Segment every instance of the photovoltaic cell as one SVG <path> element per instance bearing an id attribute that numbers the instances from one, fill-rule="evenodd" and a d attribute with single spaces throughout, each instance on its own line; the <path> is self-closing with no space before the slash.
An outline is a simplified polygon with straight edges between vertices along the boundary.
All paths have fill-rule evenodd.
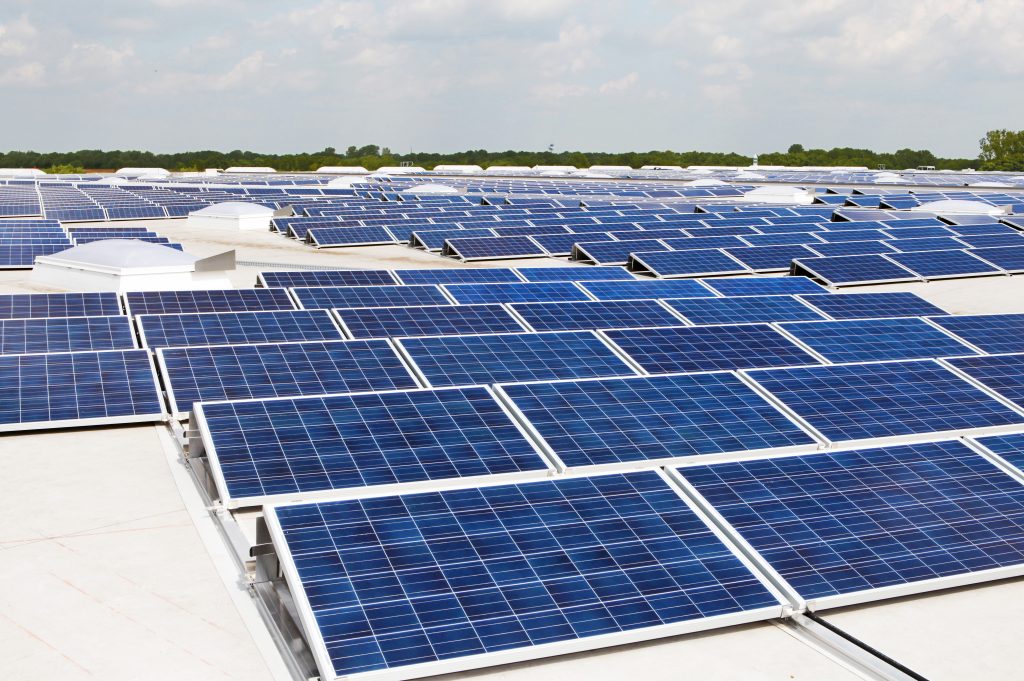
<path id="1" fill-rule="evenodd" d="M 716 295 L 697 281 L 690 280 L 646 281 L 639 280 L 630 282 L 622 281 L 603 281 L 583 282 L 579 285 L 599 300 L 613 300 L 711 297 Z"/>
<path id="2" fill-rule="evenodd" d="M 436 269 L 419 269 L 397 270 L 393 273 L 400 279 L 400 283 L 408 285 L 419 285 L 461 283 L 486 283 L 521 282 L 514 270 L 509 268 L 438 268 Z"/>
<path id="3" fill-rule="evenodd" d="M 730 257 L 720 249 L 699 249 L 683 251 L 642 252 L 630 254 L 629 263 L 630 270 L 648 272 L 658 277 L 665 278 L 744 273 L 749 272 L 745 265 Z"/>
<path id="4" fill-rule="evenodd" d="M 693 324 L 700 325 L 758 323 L 789 321 L 821 320 L 826 318 L 792 296 L 774 295 L 772 296 L 744 296 L 729 298 L 697 298 L 673 300 L 667 300 L 666 304 L 677 311 Z"/>
<path id="5" fill-rule="evenodd" d="M 446 297 L 439 287 L 431 285 L 408 286 L 396 285 L 394 286 L 367 286 L 296 288 L 292 290 L 304 309 L 348 308 L 394 306 L 433 305 L 442 305 L 451 304 L 451 300 Z"/>
<path id="6" fill-rule="evenodd" d="M 1024 314 L 997 314 L 995 315 L 966 315 L 933 317 L 933 321 L 952 333 L 990 354 L 1015 353 L 1024 352 Z"/>
<path id="7" fill-rule="evenodd" d="M 646 239 L 631 240 L 604 242 L 583 242 L 577 243 L 573 250 L 572 259 L 591 261 L 598 265 L 625 265 L 628 261 L 630 252 L 648 252 L 671 249 L 658 240 Z"/>
<path id="8" fill-rule="evenodd" d="M 1012 465 L 1020 471 L 1024 472 L 1024 433 L 1011 434 L 972 438 L 977 442 L 990 451 L 996 454 Z"/>
<path id="9" fill-rule="evenodd" d="M 131 291 L 124 294 L 127 309 L 130 315 L 152 314 L 168 314 L 202 312 L 227 312 L 273 310 L 291 310 L 296 308 L 285 288 L 256 288 L 252 289 L 156 291 Z"/>
<path id="10" fill-rule="evenodd" d="M 567 479 L 371 499 L 273 507 L 267 513 L 279 552 L 285 556 L 286 574 L 313 631 L 321 674 L 327 678 L 418 665 L 428 674 L 432 663 L 448 662 L 436 671 L 486 666 L 503 660 L 485 654 L 514 650 L 518 660 L 608 644 L 616 634 L 631 632 L 630 640 L 718 626 L 724 621 L 751 621 L 779 615 L 779 602 L 655 471 L 640 471 L 626 474 Z"/>
<path id="11" fill-rule="evenodd" d="M 129 318 L 122 316 L 96 316 L 93 317 L 0 319 L 0 354 L 19 354 L 132 349 L 136 347 L 133 330 Z"/>
<path id="12" fill-rule="evenodd" d="M 157 350 L 174 414 L 187 414 L 194 402 L 313 395 L 420 387 L 390 344 L 384 340 L 351 340 L 343 341 L 173 348 Z"/>
<path id="13" fill-rule="evenodd" d="M 805 277 L 735 277 L 710 279 L 701 283 L 723 296 L 733 297 L 740 296 L 755 296 L 805 294 L 825 293 L 827 290 Z"/>
<path id="14" fill-rule="evenodd" d="M 723 249 L 728 254 L 754 271 L 766 272 L 773 271 L 788 271 L 793 260 L 797 258 L 812 257 L 816 255 L 814 251 L 803 245 L 785 245 L 781 246 L 767 246 Z"/>
<path id="15" fill-rule="evenodd" d="M 402 338 L 397 341 L 430 387 L 435 387 L 543 380 L 633 375 L 637 373 L 594 334 L 587 332 L 554 332 L 415 338 Z"/>
<path id="16" fill-rule="evenodd" d="M 749 375 L 789 409 L 833 442 L 848 442 L 883 437 L 963 431 L 978 428 L 1024 423 L 1024 417 L 932 360 L 911 361 L 777 369 L 750 371 Z"/>
<path id="17" fill-rule="evenodd" d="M 1010 400 L 1019 406 L 1024 406 L 1024 354 L 953 358 L 947 360 L 950 364 L 985 386 Z"/>
<path id="18" fill-rule="evenodd" d="M 630 328 L 681 324 L 680 319 L 654 300 L 617 300 L 611 301 L 544 303 L 514 303 L 510 307 L 536 331 L 589 330 L 608 328 Z"/>
<path id="19" fill-rule="evenodd" d="M 460 304 L 522 302 L 575 301 L 591 300 L 589 296 L 572 282 L 554 281 L 546 282 L 496 284 L 453 284 L 443 286 L 450 296 Z"/>
<path id="20" fill-rule="evenodd" d="M 886 254 L 888 258 L 923 277 L 932 278 L 988 274 L 1002 274 L 1001 270 L 977 258 L 962 250 L 942 250 L 922 252 Z"/>
<path id="21" fill-rule="evenodd" d="M 281 310 L 263 312 L 170 314 L 166 315 L 140 315 L 137 319 L 145 347 L 149 348 L 206 345 L 222 345 L 327 340 L 340 340 L 344 336 L 332 320 L 329 312 L 324 310 Z"/>
<path id="22" fill-rule="evenodd" d="M 501 388 L 547 445 L 567 467 L 668 460 L 680 457 L 774 449 L 815 444 L 815 440 L 783 415 L 734 374 L 724 372 L 703 374 L 501 385 Z"/>
<path id="23" fill-rule="evenodd" d="M 578 266 L 574 267 L 544 267 L 516 268 L 519 275 L 530 282 L 569 281 L 608 280 L 623 280 L 632 281 L 636 278 L 624 268 L 613 266 L 596 267 L 590 266 Z"/>
<path id="24" fill-rule="evenodd" d="M 889 292 L 885 293 L 801 295 L 801 299 L 815 308 L 835 319 L 846 319 L 930 316 L 946 312 L 913 293 L 907 292 Z"/>
<path id="25" fill-rule="evenodd" d="M 285 271 L 263 272 L 259 273 L 259 280 L 262 286 L 270 287 L 345 286 L 393 285 L 397 283 L 391 273 L 386 270 L 327 270 L 323 271 Z"/>
<path id="26" fill-rule="evenodd" d="M 196 406 L 195 414 L 224 499 L 233 505 L 262 503 L 270 497 L 330 491 L 361 490 L 372 487 L 476 477 L 531 473 L 541 477 L 551 469 L 486 387 L 469 387 L 266 400 L 202 403 Z"/>
<path id="27" fill-rule="evenodd" d="M 384 226 L 351 226 L 349 227 L 317 227 L 309 229 L 306 237 L 308 241 L 317 247 L 330 247 L 353 246 L 398 243 L 395 238 Z"/>
<path id="28" fill-rule="evenodd" d="M 985 572 L 1024 564 L 1024 486 L 958 440 L 689 467 L 677 469 L 733 528 L 814 608 L 866 601 L 943 587 L 941 578 L 977 573 L 977 581 L 999 577 Z"/>
<path id="29" fill-rule="evenodd" d="M 817 364 L 819 361 L 768 325 L 749 324 L 694 327 L 664 327 L 660 328 L 611 330 L 602 332 L 649 373 L 655 374 L 794 365 Z"/>
<path id="30" fill-rule="evenodd" d="M 1012 273 L 1019 273 L 1024 272 L 1024 246 L 1015 246 L 1013 247 L 993 247 L 979 248 L 973 251 L 974 256 L 981 258 L 1006 271 Z"/>
<path id="31" fill-rule="evenodd" d="M 920 318 L 888 318 L 876 319 L 806 322 L 779 324 L 782 329 L 833 363 L 860 362 L 884 360 L 923 359 L 959 355 L 974 355 L 975 351 Z"/>
<path id="32" fill-rule="evenodd" d="M 0 294 L 0 319 L 24 318 L 100 316 L 122 315 L 121 305 L 116 292 L 87 292 L 80 293 Z"/>
<path id="33" fill-rule="evenodd" d="M 544 256 L 548 254 L 535 242 L 527 236 L 503 236 L 505 237 L 447 238 L 442 249 L 442 255 L 460 258 L 464 260 L 505 259 L 524 257 Z"/>
<path id="34" fill-rule="evenodd" d="M 806 271 L 830 284 L 837 285 L 847 285 L 877 282 L 900 281 L 911 281 L 919 279 L 917 274 L 880 255 L 855 255 L 851 256 L 807 258 L 801 258 L 794 262 L 794 273 L 800 273 Z"/>
<path id="35" fill-rule="evenodd" d="M 829 257 L 893 253 L 895 249 L 888 245 L 892 241 L 874 241 L 854 241 L 814 244 L 811 248 L 822 256 Z"/>
<path id="36" fill-rule="evenodd" d="M 501 304 L 483 304 L 479 305 L 458 305 L 340 309 L 336 313 L 346 331 L 354 338 L 378 338 L 410 336 L 478 334 L 489 333 L 520 332 L 526 330 Z"/>

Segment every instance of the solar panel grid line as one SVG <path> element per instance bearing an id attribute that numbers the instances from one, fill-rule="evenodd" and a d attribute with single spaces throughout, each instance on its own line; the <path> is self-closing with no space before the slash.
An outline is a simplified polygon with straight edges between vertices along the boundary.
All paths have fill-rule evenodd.
<path id="1" fill-rule="evenodd" d="M 391 271 L 385 270 L 313 270 L 301 271 L 274 271 L 258 273 L 256 286 L 265 288 L 307 286 L 313 285 L 330 286 L 359 285 L 394 285 L 405 282 L 398 282 Z"/>
<path id="2" fill-rule="evenodd" d="M 542 479 L 562 472 L 538 445 L 497 396 L 490 385 L 461 387 L 423 388 L 330 394 L 318 396 L 286 397 L 244 400 L 200 402 L 195 404 L 192 413 L 195 425 L 189 444 L 190 456 L 206 455 L 219 499 L 226 508 L 233 509 L 264 505 L 270 503 L 309 502 L 321 500 L 355 499 L 385 495 L 468 488 Z M 478 399 L 483 395 L 467 393 L 481 393 L 489 397 L 498 411 L 507 417 L 507 421 L 531 447 L 538 465 L 533 469 L 499 473 L 490 472 L 467 476 L 440 477 L 349 487 L 335 486 L 278 493 L 232 494 L 216 443 L 216 437 L 207 412 L 228 405 L 235 409 L 244 409 L 246 405 L 307 404 L 329 408 L 328 402 L 339 399 L 356 402 L 363 398 L 379 398 L 385 402 L 388 396 L 438 395 L 438 404 L 443 404 L 445 395 Z M 432 404 L 410 406 L 417 416 L 406 413 L 401 419 L 418 418 L 425 422 L 438 414 L 432 412 Z M 355 439 L 374 437 L 371 424 L 363 417 L 356 428 L 361 432 Z M 324 444 L 331 436 L 307 430 L 309 444 Z M 448 412 L 444 413 L 453 420 L 444 427 L 459 426 L 459 418 L 465 418 L 465 411 Z M 380 417 L 383 422 L 400 418 L 385 405 L 385 413 Z M 390 444 L 396 450 L 403 446 L 413 449 L 413 444 Z M 290 475 L 298 477 L 301 473 L 289 466 Z M 472 449 L 482 446 L 479 440 L 467 446 Z M 436 435 L 436 422 L 428 432 Z M 244 416 L 237 416 L 239 424 L 246 420 Z M 319 455 L 302 453 L 299 458 Z M 359 462 L 353 457 L 356 470 L 360 468 Z M 391 406 L 397 411 L 406 405 Z M 400 458 L 391 465 L 403 464 Z M 344 440 L 346 436 L 338 435 L 338 439 Z M 295 439 L 304 445 L 307 441 Z"/>
<path id="3" fill-rule="evenodd" d="M 881 254 L 882 257 L 914 273 L 924 281 L 985 276 L 1008 275 L 1006 271 L 982 259 L 975 257 L 965 249 L 918 252 L 892 253 Z"/>
<path id="4" fill-rule="evenodd" d="M 324 309 L 424 305 L 444 305 L 457 303 L 443 285 L 379 285 L 375 286 L 326 287 L 293 287 L 288 290 L 298 309 Z"/>
<path id="5" fill-rule="evenodd" d="M 1005 472 L 1024 484 L 1024 471 L 1003 455 L 995 448 L 994 441 L 1024 435 L 1020 433 L 1009 433 L 1002 436 L 993 436 L 989 437 L 976 435 L 962 438 L 963 442 Z"/>
<path id="6" fill-rule="evenodd" d="M 494 333 L 531 331 L 505 304 L 490 303 L 381 308 L 336 308 L 331 311 L 335 321 L 347 337 L 354 339 L 448 335 L 461 335 L 467 333 Z M 387 332 L 386 326 L 391 322 L 397 327 L 394 332 Z M 472 328 L 459 328 L 462 323 L 470 323 Z M 431 324 L 429 332 L 425 329 L 420 333 L 419 328 Z M 372 333 L 375 326 L 381 333 Z M 410 324 L 418 328 L 409 329 Z"/>
<path id="7" fill-rule="evenodd" d="M 870 255 L 837 256 L 814 258 L 795 258 L 790 271 L 790 275 L 805 275 L 823 282 L 828 286 L 833 287 L 887 283 L 897 283 L 909 281 L 923 281 L 922 276 L 892 261 L 885 259 L 884 254 Z M 886 271 L 884 278 L 842 277 L 842 271 L 836 271 L 833 266 L 852 267 L 859 271 L 864 271 L 864 263 L 882 266 Z M 858 258 L 857 265 L 850 262 L 851 258 Z M 844 262 L 834 262 L 839 260 Z"/>
<path id="8" fill-rule="evenodd" d="M 681 508 L 687 512 L 725 549 L 724 556 L 730 557 L 754 578 L 754 582 L 774 600 L 772 604 L 703 616 L 634 628 L 623 628 L 611 633 L 574 633 L 572 637 L 532 643 L 529 639 L 521 646 L 474 653 L 402 667 L 372 670 L 366 673 L 367 678 L 401 680 L 470 670 L 567 654 L 745 624 L 781 617 L 790 612 L 790 600 L 758 572 L 757 566 L 731 544 L 725 534 L 706 518 L 702 510 L 683 494 L 659 468 L 645 473 L 656 477 L 681 502 Z M 266 507 L 267 526 L 273 543 L 279 553 L 284 576 L 295 599 L 300 626 L 305 633 L 319 670 L 325 681 L 346 678 L 361 678 L 360 672 L 338 672 L 327 643 L 319 627 L 311 600 L 304 589 L 294 554 L 290 548 L 279 514 L 288 510 L 288 506 L 272 504 Z M 555 613 L 561 617 L 573 610 L 556 606 Z M 502 485 L 480 485 L 481 489 L 507 487 Z M 621 523 L 627 519 L 616 512 L 615 516 Z M 571 503 L 569 496 L 560 495 L 565 503 Z"/>
<path id="9" fill-rule="evenodd" d="M 1001 359 L 1013 360 L 1019 358 L 1024 369 L 1024 354 L 1011 353 L 1007 354 L 937 358 L 937 362 L 957 375 L 1004 404 L 1024 414 L 1024 400 L 1021 399 L 1016 385 L 1017 381 L 1012 368 L 1007 372 L 1006 368 L 997 366 Z M 994 373 L 987 373 L 969 365 L 976 362 L 989 364 Z"/>
<path id="10" fill-rule="evenodd" d="M 144 348 L 200 346 L 243 345 L 266 343 L 340 340 L 344 339 L 340 326 L 330 310 L 282 310 L 226 312 L 174 313 L 154 315 L 138 315 L 132 318 Z M 150 326 L 150 335 L 156 337 L 160 331 L 165 338 L 176 333 L 183 337 L 182 342 L 173 343 L 159 342 L 147 337 L 146 326 Z M 211 333 L 223 337 L 223 342 L 209 342 Z M 199 328 L 185 326 L 186 322 L 197 322 Z M 202 332 L 202 338 L 189 338 L 192 334 Z M 231 334 L 242 334 L 244 338 L 231 338 Z M 212 323 L 212 328 L 206 328 L 205 319 Z M 269 338 L 273 334 L 279 335 L 277 339 Z M 234 321 L 239 325 L 232 329 Z"/>
<path id="11" fill-rule="evenodd" d="M 977 355 L 984 355 L 993 354 L 979 346 L 962 337 L 952 330 L 943 326 L 930 317 L 922 316 L 921 320 L 944 333 L 963 345 Z M 962 353 L 967 356 L 972 353 Z"/>
<path id="12" fill-rule="evenodd" d="M 745 323 L 764 323 L 784 321 L 818 321 L 827 319 L 825 315 L 819 312 L 794 295 L 781 295 L 749 296 L 712 298 L 662 299 L 661 303 L 690 324 L 699 326 Z"/>
<path id="13" fill-rule="evenodd" d="M 708 276 L 746 274 L 753 271 L 722 248 L 691 251 L 677 251 L 635 252 L 628 255 L 627 267 L 632 271 L 650 274 L 659 279 L 685 278 Z"/>
<path id="14" fill-rule="evenodd" d="M 557 320 L 561 317 L 571 317 L 571 313 L 581 311 L 585 314 L 592 310 L 599 316 L 604 313 L 647 315 L 639 326 L 651 326 L 650 315 L 659 315 L 655 324 L 690 325 L 688 321 L 661 300 L 637 299 L 632 300 L 598 301 L 584 301 L 576 303 L 506 303 L 504 307 L 528 330 L 535 332 L 559 330 L 596 330 L 609 327 L 603 319 L 589 323 L 577 322 L 567 318 L 563 323 Z M 622 325 L 623 321 L 621 317 L 617 317 L 614 325 Z M 634 326 L 628 322 L 626 326 Z"/>
<path id="15" fill-rule="evenodd" d="M 0 354 L 45 354 L 65 352 L 119 350 L 139 349 L 140 345 L 130 318 L 122 315 L 103 316 L 53 317 L 13 319 L 0 319 Z"/>
<path id="16" fill-rule="evenodd" d="M 398 269 L 390 271 L 398 284 L 409 285 L 476 282 L 481 283 L 521 283 L 526 281 L 515 268 L 482 268 L 476 269 L 458 268 L 439 268 L 435 269 Z"/>
<path id="17" fill-rule="evenodd" d="M 214 311 L 244 311 L 297 309 L 289 289 L 281 288 L 263 288 L 259 289 L 208 289 L 157 291 L 129 291 L 120 296 L 123 300 L 125 313 L 132 317 L 143 314 Z"/>

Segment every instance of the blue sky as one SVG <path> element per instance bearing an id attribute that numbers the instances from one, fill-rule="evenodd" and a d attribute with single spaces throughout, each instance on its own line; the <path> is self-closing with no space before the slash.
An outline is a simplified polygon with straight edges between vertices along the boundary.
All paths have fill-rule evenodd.
<path id="1" fill-rule="evenodd" d="M 451 151 L 472 148 L 616 151 L 657 149 L 759 152 L 783 149 L 795 141 L 808 147 L 927 148 L 946 156 L 976 156 L 978 139 L 990 128 L 1019 128 L 1024 98 L 1020 0 L 918 0 L 910 4 L 867 0 L 718 0 L 714 2 L 553 0 L 404 0 L 297 2 L 258 0 L 108 0 L 97 2 L 4 0 L 0 14 L 0 149 L 142 148 L 157 151 L 242 148 L 277 153 L 376 143 L 400 151 Z"/>

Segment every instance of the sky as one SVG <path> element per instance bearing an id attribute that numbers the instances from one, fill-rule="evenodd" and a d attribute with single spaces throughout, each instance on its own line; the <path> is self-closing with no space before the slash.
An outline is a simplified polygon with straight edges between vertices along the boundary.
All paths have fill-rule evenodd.
<path id="1" fill-rule="evenodd" d="M 396 151 L 523 150 L 644 151 L 658 149 L 762 153 L 790 146 L 929 149 L 941 156 L 976 157 L 979 137 L 992 128 L 1019 128 L 1024 100 L 1024 31 L 1020 31 L 1022 0 L 918 0 L 898 3 L 876 0 L 631 0 L 327 0 L 320 2 L 256 0 L 0 0 L 0 150 L 142 149 L 159 152 L 210 149 L 284 153 L 376 144 Z"/>

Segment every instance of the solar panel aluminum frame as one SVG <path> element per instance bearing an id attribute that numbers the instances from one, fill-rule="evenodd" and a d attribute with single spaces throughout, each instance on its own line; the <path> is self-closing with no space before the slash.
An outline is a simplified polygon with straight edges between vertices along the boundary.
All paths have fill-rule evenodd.
<path id="1" fill-rule="evenodd" d="M 644 260 L 645 253 L 641 252 L 629 253 L 627 267 L 632 271 L 649 274 L 658 279 L 669 279 L 690 278 L 706 276 L 728 276 L 750 274 L 754 271 L 737 260 L 723 249 L 710 249 L 716 250 L 737 263 L 737 269 L 730 271 L 698 272 L 677 274 L 662 274 Z M 672 253 L 676 251 L 655 251 L 654 253 Z"/>
<path id="2" fill-rule="evenodd" d="M 980 441 L 988 436 L 980 435 L 976 435 L 962 438 L 962 441 L 983 456 L 988 459 L 998 467 L 1024 484 L 1024 471 L 1015 466 L 996 452 L 985 445 Z"/>
<path id="3" fill-rule="evenodd" d="M 916 281 L 924 281 L 924 279 L 915 273 L 897 263 L 892 263 L 906 270 L 908 274 L 907 278 L 880 280 L 866 280 L 849 282 L 845 281 L 837 283 L 832 281 L 816 272 L 812 267 L 808 267 L 800 258 L 793 260 L 790 272 L 790 276 L 809 276 L 809 278 L 823 282 L 828 288 L 834 288 L 863 285 L 891 283 L 902 283 Z M 835 257 L 847 257 L 845 256 L 832 256 Z"/>
<path id="4" fill-rule="evenodd" d="M 739 549 L 741 554 L 757 566 L 758 574 L 768 580 L 776 590 L 784 594 L 793 604 L 793 610 L 797 612 L 814 611 L 837 608 L 937 591 L 1024 575 L 1024 565 L 999 567 L 981 571 L 941 577 L 824 597 L 804 599 L 716 509 L 700 493 L 684 476 L 685 466 L 667 469 L 667 475 L 693 504 L 701 510 L 701 516 L 710 520 L 715 528 L 727 536 L 731 544 Z M 845 446 L 833 451 L 843 451 L 862 448 Z M 949 440 L 945 438 L 931 438 L 921 442 Z M 888 446 L 875 441 L 876 446 Z"/>
<path id="5" fill-rule="evenodd" d="M 263 506 L 267 504 L 300 503 L 362 498 L 400 494 L 468 488 L 494 484 L 505 484 L 545 479 L 562 472 L 557 459 L 552 460 L 493 390 L 490 385 L 452 387 L 334 393 L 326 395 L 201 402 L 196 403 L 193 413 L 195 428 L 190 430 L 189 449 L 190 460 L 205 454 L 217 501 L 229 509 Z M 477 387 L 485 390 L 534 449 L 538 457 L 546 466 L 546 470 L 481 475 L 472 477 L 428 480 L 353 488 L 345 488 L 234 498 L 229 492 L 203 408 L 204 404 L 252 402 L 298 401 L 305 399 L 322 399 L 337 396 L 379 395 L 397 393 L 458 391 L 467 387 Z"/>
<path id="6" fill-rule="evenodd" d="M 372 679 L 376 681 L 400 681 L 516 663 L 652 640 L 759 622 L 788 616 L 794 612 L 793 601 L 766 577 L 758 565 L 735 547 L 729 536 L 694 503 L 662 469 L 653 469 L 686 506 L 767 590 L 778 599 L 779 605 L 650 627 L 485 653 L 342 676 L 335 674 L 326 645 L 317 624 L 277 516 L 277 509 L 288 505 L 272 503 L 264 507 L 264 515 L 272 544 L 278 554 L 280 567 L 295 606 L 297 620 L 323 681 L 338 681 L 342 679 Z M 588 476 L 565 475 L 564 478 Z M 490 487 L 496 485 L 486 484 L 476 487 Z"/>
<path id="7" fill-rule="evenodd" d="M 800 429 L 805 430 L 815 442 L 802 445 L 711 454 L 694 455 L 572 467 L 563 462 L 553 448 L 519 408 L 503 387 L 507 385 L 523 385 L 557 383 L 580 383 L 607 380 L 628 380 L 648 377 L 655 378 L 717 374 L 735 374 L 735 371 L 715 371 L 681 372 L 667 374 L 615 377 L 600 377 L 581 379 L 560 379 L 549 381 L 535 381 L 494 384 L 494 392 L 505 408 L 516 417 L 548 459 L 552 461 L 560 473 L 591 475 L 681 465 L 703 465 L 718 462 L 763 458 L 767 456 L 810 453 L 821 450 L 824 442 L 816 431 L 808 430 L 804 424 L 785 411 L 779 409 L 775 402 L 766 399 L 767 404 Z M 759 397 L 764 397 L 761 392 L 752 388 Z M 750 388 L 748 381 L 743 381 Z"/>

